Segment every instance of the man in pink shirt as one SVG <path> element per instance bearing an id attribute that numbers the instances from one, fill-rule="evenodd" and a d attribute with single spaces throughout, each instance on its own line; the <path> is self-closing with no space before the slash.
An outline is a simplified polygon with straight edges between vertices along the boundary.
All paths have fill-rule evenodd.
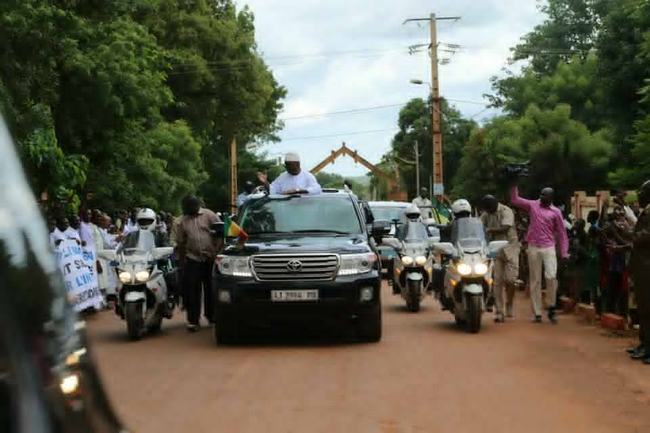
<path id="1" fill-rule="evenodd" d="M 543 266 L 547 292 L 546 301 L 549 319 L 553 324 L 557 324 L 557 318 L 554 310 L 556 302 L 557 286 L 557 264 L 556 241 L 559 242 L 560 251 L 562 259 L 568 258 L 568 238 L 561 211 L 553 205 L 554 190 L 550 188 L 543 188 L 539 200 L 530 200 L 524 199 L 519 196 L 517 183 L 512 186 L 510 193 L 511 204 L 516 207 L 530 214 L 530 226 L 526 238 L 528 245 L 527 255 L 528 253 L 531 299 L 532 310 L 534 314 L 533 322 L 541 323 L 542 312 L 541 279 Z"/>

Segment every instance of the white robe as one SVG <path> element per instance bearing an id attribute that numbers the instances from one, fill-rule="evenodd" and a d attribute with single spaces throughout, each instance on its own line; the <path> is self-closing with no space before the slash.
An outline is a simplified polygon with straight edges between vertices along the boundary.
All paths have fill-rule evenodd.
<path id="1" fill-rule="evenodd" d="M 318 194 L 322 193 L 322 188 L 312 173 L 303 170 L 297 175 L 292 175 L 287 172 L 280 174 L 270 186 L 270 195 L 278 195 L 290 190 L 299 189 L 307 190 L 309 194 Z"/>

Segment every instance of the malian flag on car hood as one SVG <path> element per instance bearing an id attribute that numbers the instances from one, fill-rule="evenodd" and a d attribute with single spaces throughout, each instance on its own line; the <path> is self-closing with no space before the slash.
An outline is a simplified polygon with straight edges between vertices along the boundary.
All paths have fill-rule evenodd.
<path id="1" fill-rule="evenodd" d="M 224 224 L 224 231 L 225 237 L 237 237 L 243 240 L 248 239 L 248 234 L 240 227 L 233 221 L 229 217 L 225 217 Z"/>

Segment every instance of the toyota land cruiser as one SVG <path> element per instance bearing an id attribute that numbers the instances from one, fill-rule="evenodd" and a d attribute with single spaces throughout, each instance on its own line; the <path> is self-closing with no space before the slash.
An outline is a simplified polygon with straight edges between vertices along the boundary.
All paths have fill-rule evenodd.
<path id="1" fill-rule="evenodd" d="M 356 326 L 358 337 L 365 341 L 379 342 L 382 332 L 380 289 L 380 265 L 376 249 L 366 226 L 363 211 L 354 195 L 342 192 L 328 192 L 318 195 L 266 196 L 249 200 L 239 215 L 238 223 L 250 236 L 243 246 L 232 241 L 216 259 L 213 275 L 213 296 L 218 323 L 214 330 L 217 343 L 224 344 L 235 342 L 243 329 L 252 325 L 270 325 L 276 322 L 324 321 L 334 319 Z"/>

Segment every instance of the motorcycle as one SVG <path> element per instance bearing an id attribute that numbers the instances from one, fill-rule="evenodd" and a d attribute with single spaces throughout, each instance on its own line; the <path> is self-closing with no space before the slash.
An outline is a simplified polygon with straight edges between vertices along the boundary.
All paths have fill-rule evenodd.
<path id="1" fill-rule="evenodd" d="M 454 314 L 457 325 L 464 325 L 467 331 L 471 333 L 478 333 L 481 328 L 482 315 L 485 309 L 485 297 L 491 292 L 493 260 L 497 253 L 507 245 L 507 241 L 495 241 L 487 244 L 484 227 L 480 219 L 472 218 L 461 218 L 453 221 L 451 229 L 451 243 L 445 242 L 437 243 L 433 248 L 447 259 L 445 267 L 444 285 L 439 294 L 439 298 L 444 310 L 448 310 Z"/>
<path id="2" fill-rule="evenodd" d="M 424 297 L 433 293 L 432 276 L 434 261 L 432 248 L 440 239 L 438 231 L 430 236 L 430 229 L 418 218 L 409 220 L 398 228 L 396 238 L 384 238 L 383 243 L 391 247 L 396 251 L 397 255 L 392 261 L 393 265 L 392 276 L 394 289 L 406 301 L 407 307 L 411 312 L 418 312 Z"/>
<path id="3" fill-rule="evenodd" d="M 139 340 L 146 331 L 153 333 L 160 331 L 163 318 L 171 319 L 173 314 L 174 302 L 168 298 L 168 285 L 162 268 L 169 266 L 161 262 L 169 259 L 173 252 L 171 247 L 156 248 L 154 235 L 150 231 L 140 230 L 128 234 L 123 243 L 115 250 L 103 250 L 98 253 L 99 257 L 110 262 L 110 266 L 114 268 L 117 273 L 119 281 L 117 292 L 117 303 L 115 309 L 116 314 L 126 321 L 128 334 L 132 340 Z"/>

